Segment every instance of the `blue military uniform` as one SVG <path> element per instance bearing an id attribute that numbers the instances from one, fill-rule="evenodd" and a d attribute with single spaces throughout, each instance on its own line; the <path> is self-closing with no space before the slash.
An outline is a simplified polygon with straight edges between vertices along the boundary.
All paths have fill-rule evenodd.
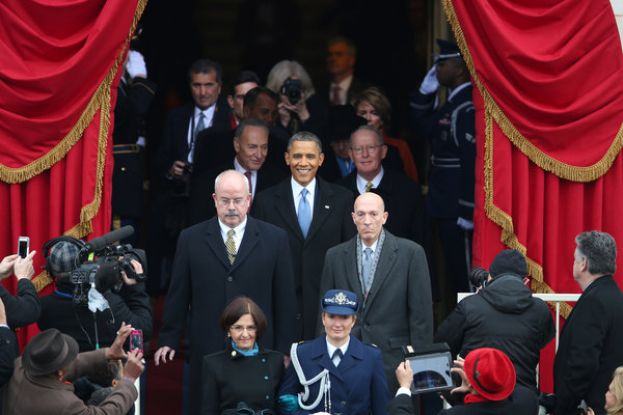
<path id="1" fill-rule="evenodd" d="M 329 371 L 330 389 L 326 396 L 330 399 L 330 403 L 323 397 L 315 408 L 307 410 L 300 408 L 289 414 L 300 415 L 321 412 L 345 415 L 381 415 L 386 414 L 389 394 L 380 351 L 374 347 L 365 344 L 351 336 L 349 347 L 337 368 L 328 355 L 326 337 L 322 336 L 312 341 L 299 344 L 297 348 L 297 355 L 306 379 L 312 379 L 325 369 Z M 292 394 L 296 395 L 304 390 L 299 380 L 292 364 L 288 367 L 278 395 Z M 314 401 L 319 393 L 321 381 L 319 381 L 309 386 L 309 399 L 303 403 L 309 404 Z M 289 413 L 282 410 L 281 413 Z"/>
<path id="2" fill-rule="evenodd" d="M 450 91 L 447 101 L 439 108 L 435 110 L 436 93 L 425 94 L 417 90 L 411 97 L 412 113 L 418 135 L 429 139 L 431 151 L 431 164 L 428 182 L 429 188 L 427 198 L 427 214 L 435 225 L 443 249 L 446 274 L 452 281 L 455 291 L 468 291 L 467 265 L 471 258 L 470 242 L 471 234 L 458 226 L 459 217 L 464 229 L 472 226 L 474 202 L 475 158 L 476 154 L 475 137 L 475 112 L 472 100 L 472 82 L 465 82 Z M 460 57 L 457 46 L 448 42 L 440 43 L 442 54 L 438 60 Z"/>
<path id="3" fill-rule="evenodd" d="M 287 370 L 279 391 L 279 413 L 291 415 L 304 415 L 319 412 L 324 412 L 336 415 L 386 415 L 389 394 L 380 351 L 375 347 L 364 344 L 353 336 L 349 336 L 348 346 L 337 365 L 328 352 L 330 337 L 321 336 L 310 342 L 292 344 L 291 355 L 292 361 Z M 355 294 L 345 290 L 328 290 L 323 299 L 323 311 L 330 314 L 343 315 L 352 315 L 356 313 L 358 302 Z"/>

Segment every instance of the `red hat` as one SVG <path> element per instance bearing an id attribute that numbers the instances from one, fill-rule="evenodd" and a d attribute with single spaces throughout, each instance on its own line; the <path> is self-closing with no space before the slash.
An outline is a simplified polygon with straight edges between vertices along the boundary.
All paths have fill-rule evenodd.
<path id="1" fill-rule="evenodd" d="M 513 364 L 507 355 L 498 349 L 490 348 L 480 348 L 472 351 L 468 354 L 464 362 L 464 368 L 465 374 L 473 389 L 486 399 L 490 401 L 500 401 L 506 399 L 514 390 L 516 382 L 516 373 Z"/>

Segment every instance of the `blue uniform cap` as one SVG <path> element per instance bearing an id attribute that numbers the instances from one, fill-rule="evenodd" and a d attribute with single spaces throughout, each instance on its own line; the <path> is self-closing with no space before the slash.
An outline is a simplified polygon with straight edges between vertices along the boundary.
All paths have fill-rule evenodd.
<path id="1" fill-rule="evenodd" d="M 445 60 L 455 58 L 461 58 L 461 54 L 457 44 L 451 41 L 441 39 L 437 39 L 436 41 L 439 47 L 439 55 L 435 59 L 435 63 Z"/>
<path id="2" fill-rule="evenodd" d="M 358 308 L 358 300 L 356 294 L 350 291 L 335 289 L 334 290 L 330 290 L 325 293 L 322 299 L 322 308 L 323 312 L 338 315 L 352 315 L 356 313 Z"/>

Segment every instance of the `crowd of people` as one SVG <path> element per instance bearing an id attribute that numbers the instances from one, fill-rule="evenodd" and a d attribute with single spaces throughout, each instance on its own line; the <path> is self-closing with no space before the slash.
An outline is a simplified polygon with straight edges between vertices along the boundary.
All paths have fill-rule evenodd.
<path id="1" fill-rule="evenodd" d="M 44 246 L 46 269 L 54 281 L 54 293 L 39 299 L 32 283 L 34 250 L 24 258 L 13 254 L 0 261 L 0 279 L 14 274 L 19 280 L 15 297 L 0 286 L 0 365 L 4 414 L 128 414 L 139 392 L 132 384 L 143 372 L 154 322 L 148 293 L 166 293 L 163 320 L 153 358 L 158 367 L 182 355 L 182 336 L 188 345 L 184 390 L 189 394 L 183 414 L 308 414 L 399 415 L 436 413 L 441 409 L 416 390 L 412 366 L 404 361 L 406 345 L 416 352 L 437 343 L 447 343 L 461 384 L 442 393 L 452 406 L 441 414 L 537 414 L 540 405 L 555 415 L 575 414 L 582 407 L 594 414 L 618 414 L 623 406 L 623 296 L 615 281 L 616 243 L 608 233 L 593 231 L 577 235 L 572 274 L 583 292 L 562 330 L 554 368 L 554 395 L 540 395 L 536 375 L 540 352 L 554 337 L 554 322 L 545 302 L 534 298 L 526 283 L 528 271 L 524 254 L 508 249 L 498 254 L 475 287 L 468 280 L 474 200 L 475 125 L 469 74 L 456 44 L 439 40 L 439 55 L 411 102 L 415 132 L 430 143 L 430 167 L 419 170 L 408 141 L 391 135 L 391 104 L 381 89 L 355 78 L 356 47 L 346 38 L 335 38 L 328 41 L 327 68 L 332 82 L 318 90 L 304 67 L 296 61 L 280 61 L 271 69 L 264 87 L 255 73 L 242 70 L 221 95 L 224 83 L 220 64 L 208 59 L 197 60 L 189 69 L 188 80 L 193 102 L 170 111 L 154 167 L 157 172 L 146 258 L 108 256 L 108 260 L 87 266 L 90 245 L 70 237 L 55 238 Z M 125 184 L 114 188 L 115 218 L 121 223 L 137 223 L 143 214 L 140 198 L 123 196 L 142 191 L 143 135 L 141 120 L 156 88 L 148 82 L 143 58 L 134 51 L 129 54 L 116 111 L 129 117 L 115 136 L 116 180 Z M 443 288 L 454 298 L 459 291 L 477 291 L 459 303 L 435 330 L 433 306 Z M 13 330 L 36 322 L 42 332 L 31 339 L 19 358 Z M 124 347 L 137 330 L 145 342 L 144 347 Z M 445 103 L 437 103 L 439 86 L 449 88 Z"/>

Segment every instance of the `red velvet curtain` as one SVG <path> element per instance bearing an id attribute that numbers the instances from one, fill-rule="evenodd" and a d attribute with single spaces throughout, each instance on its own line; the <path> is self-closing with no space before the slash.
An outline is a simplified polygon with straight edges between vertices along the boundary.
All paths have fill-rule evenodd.
<path id="1" fill-rule="evenodd" d="M 16 252 L 18 235 L 28 235 L 31 239 L 31 250 L 37 250 L 35 284 L 40 291 L 51 282 L 43 270 L 44 260 L 41 249 L 46 240 L 64 234 L 85 238 L 89 235 L 97 236 L 109 231 L 111 218 L 112 145 L 111 136 L 113 127 L 112 112 L 116 98 L 116 87 L 121 74 L 130 36 L 145 6 L 146 0 L 40 0 L 32 3 L 19 0 L 1 0 L 0 5 L 0 166 L 0 213 L 5 230 L 0 236 L 0 256 Z M 22 342 L 36 330 L 32 326 L 19 337 Z M 4 282 L 10 290 L 15 290 L 15 280 Z"/>
<path id="2" fill-rule="evenodd" d="M 623 54 L 614 15 L 608 0 L 531 0 L 519 2 L 512 0 L 444 0 L 444 7 L 473 78 L 478 146 L 474 246 L 474 264 L 488 267 L 494 256 L 505 247 L 520 249 L 527 257 L 534 292 L 580 293 L 572 275 L 574 238 L 579 232 L 595 229 L 610 232 L 623 247 L 623 229 L 618 221 L 623 202 L 623 163 L 620 152 L 623 141 Z M 546 391 L 551 388 L 552 345 L 541 363 L 542 385 Z M 620 272 L 614 277 L 621 286 L 623 281 Z M 623 266 L 623 256 L 619 255 L 618 266 Z M 564 316 L 571 310 L 567 305 L 563 310 Z"/>

